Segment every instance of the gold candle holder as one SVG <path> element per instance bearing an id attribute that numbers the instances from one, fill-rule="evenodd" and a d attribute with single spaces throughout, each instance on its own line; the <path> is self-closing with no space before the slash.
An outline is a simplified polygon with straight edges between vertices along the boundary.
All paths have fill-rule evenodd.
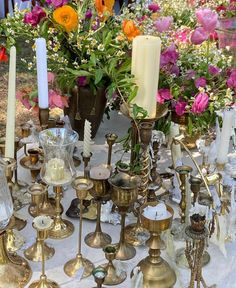
<path id="1" fill-rule="evenodd" d="M 174 212 L 172 208 L 166 205 L 167 211 L 172 215 L 168 218 L 161 220 L 150 219 L 146 217 L 143 213 L 144 209 L 148 206 L 156 206 L 158 202 L 150 202 L 142 205 L 141 216 L 141 220 L 143 225 L 146 229 L 150 231 L 151 235 L 150 239 L 146 243 L 149 248 L 149 256 L 139 262 L 137 266 L 139 266 L 140 270 L 143 274 L 143 288 L 162 288 L 173 287 L 176 281 L 176 275 L 174 271 L 164 259 L 160 255 L 162 250 L 164 250 L 166 246 L 164 242 L 161 238 L 161 233 L 166 230 L 170 228 Z"/>
<path id="2" fill-rule="evenodd" d="M 121 216 L 121 225 L 120 240 L 117 246 L 117 250 L 116 259 L 121 260 L 128 260 L 134 257 L 136 253 L 136 251 L 134 247 L 125 241 L 125 233 L 124 235 L 125 221 L 126 214 L 131 206 L 136 200 L 138 195 L 137 186 L 138 188 L 138 181 L 135 176 L 131 177 L 131 176 L 125 173 L 119 172 L 108 180 L 112 187 L 111 192 L 112 190 L 111 198 L 113 202 L 118 208 L 119 212 Z"/>
<path id="3" fill-rule="evenodd" d="M 78 252 L 76 256 L 76 257 L 68 261 L 64 266 L 64 272 L 70 277 L 71 277 L 75 276 L 79 269 L 83 268 L 83 273 L 82 278 L 86 278 L 86 277 L 90 276 L 93 270 L 94 266 L 91 261 L 90 261 L 82 256 L 81 245 L 82 247 L 82 221 L 83 200 L 87 197 L 88 191 L 90 191 L 93 186 L 93 182 L 90 180 L 86 178 L 81 177 L 77 177 L 72 183 L 72 187 L 76 190 L 76 194 L 78 198 L 80 201 L 80 220 L 79 231 Z"/>
<path id="4" fill-rule="evenodd" d="M 26 285 L 29 281 L 32 275 L 32 271 L 27 261 L 23 258 L 19 256 L 15 253 L 10 255 L 9 254 L 6 248 L 6 231 L 4 230 L 5 231 L 0 231 L 0 275 L 1 273 L 0 282 L 0 287 L 25 287 Z M 10 223 L 8 227 L 11 227 L 11 223 Z"/>
<path id="5" fill-rule="evenodd" d="M 202 182 L 203 182 L 202 179 L 201 179 L 197 177 L 191 176 L 189 180 L 190 186 L 190 188 L 193 194 L 193 200 L 192 202 L 194 206 L 197 201 L 197 197 L 198 198 Z"/>
<path id="6" fill-rule="evenodd" d="M 102 248 L 111 243 L 112 240 L 110 236 L 102 231 L 101 228 L 101 220 L 100 222 L 101 214 L 101 203 L 110 199 L 110 186 L 108 182 L 108 178 L 110 177 L 111 171 L 105 167 L 108 167 L 106 166 L 100 166 L 98 167 L 93 167 L 90 171 L 90 179 L 93 183 L 93 187 L 90 191 L 90 193 L 94 198 L 97 203 L 97 216 L 96 227 L 95 232 L 89 233 L 85 238 L 85 243 L 89 246 L 93 248 Z M 99 177 L 99 173 L 98 175 L 92 175 L 92 170 L 94 169 L 98 169 L 97 172 L 101 171 L 101 173 L 105 172 L 106 175 L 102 175 Z M 96 179 L 100 178 L 102 179 Z"/>
<path id="7" fill-rule="evenodd" d="M 107 165 L 111 165 L 111 159 L 112 151 L 112 147 L 117 139 L 119 137 L 114 133 L 109 133 L 105 135 L 106 140 L 108 145 L 108 156 Z"/>
<path id="8" fill-rule="evenodd" d="M 107 273 L 106 271 L 103 267 L 99 266 L 99 267 L 94 268 L 92 272 L 92 274 L 94 277 L 94 279 L 97 285 L 98 286 L 93 288 L 102 288 L 102 284 L 103 284 Z"/>
<path id="9" fill-rule="evenodd" d="M 35 148 L 30 148 L 32 149 L 28 149 L 27 154 L 28 155 L 20 159 L 20 165 L 24 168 L 30 171 L 32 179 L 32 180 L 34 183 L 37 176 L 38 176 L 42 165 L 42 162 L 40 161 L 39 154 L 39 150 Z"/>
<path id="10" fill-rule="evenodd" d="M 47 279 L 47 277 L 45 273 L 45 246 L 44 242 L 47 238 L 48 237 L 48 233 L 53 226 L 53 220 L 48 216 L 39 216 L 35 218 L 34 217 L 33 226 L 37 231 L 38 239 L 39 242 L 40 240 L 41 248 L 41 252 L 42 270 L 41 275 L 39 280 L 35 281 L 29 285 L 29 288 L 59 288 L 59 285 L 55 282 L 51 280 Z"/>
<path id="11" fill-rule="evenodd" d="M 117 248 L 115 245 L 107 245 L 103 250 L 105 254 L 105 256 L 108 261 L 108 263 L 107 264 L 103 264 L 102 267 L 104 267 L 107 273 L 105 277 L 104 284 L 107 285 L 117 285 L 125 281 L 127 275 L 125 271 L 122 271 L 118 276 L 118 273 L 114 265 L 113 264 L 113 260 L 117 259 L 116 258 Z"/>
<path id="12" fill-rule="evenodd" d="M 26 138 L 30 136 L 31 134 L 31 130 L 32 126 L 28 123 L 24 123 L 20 125 L 21 129 L 21 136 L 22 138 Z"/>
<path id="13" fill-rule="evenodd" d="M 42 130 L 44 130 L 48 128 L 49 112 L 49 108 L 39 108 L 39 119 L 40 125 Z"/>
<path id="14" fill-rule="evenodd" d="M 69 221 L 65 219 L 62 219 L 61 214 L 61 204 L 62 190 L 62 186 L 54 186 L 55 198 L 56 209 L 55 210 L 54 224 L 52 229 L 50 229 L 49 233 L 49 237 L 53 239 L 61 239 L 69 237 L 74 231 L 74 225 Z"/>
<path id="15" fill-rule="evenodd" d="M 85 157 L 83 154 L 83 152 L 81 152 L 82 159 L 84 164 L 84 177 L 89 178 L 89 174 L 88 167 L 90 160 L 93 154 L 91 153 L 90 152 L 90 156 Z"/>

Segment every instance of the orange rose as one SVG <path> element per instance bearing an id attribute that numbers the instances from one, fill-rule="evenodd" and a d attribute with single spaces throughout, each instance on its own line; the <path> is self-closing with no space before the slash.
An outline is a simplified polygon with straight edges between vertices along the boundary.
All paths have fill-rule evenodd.
<path id="1" fill-rule="evenodd" d="M 137 28 L 132 20 L 124 20 L 122 24 L 123 31 L 126 36 L 130 41 L 134 39 L 137 36 L 141 34 L 141 31 Z"/>
<path id="2" fill-rule="evenodd" d="M 95 0 L 95 5 L 98 15 L 101 17 L 108 16 L 113 14 L 113 8 L 115 1 L 116 0 Z M 106 20 L 107 17 L 105 17 Z"/>
<path id="3" fill-rule="evenodd" d="M 53 17 L 56 22 L 60 25 L 64 27 L 67 32 L 70 32 L 74 30 L 78 27 L 78 16 L 76 12 L 72 7 L 68 5 L 64 5 L 64 6 L 57 8 L 53 13 Z"/>

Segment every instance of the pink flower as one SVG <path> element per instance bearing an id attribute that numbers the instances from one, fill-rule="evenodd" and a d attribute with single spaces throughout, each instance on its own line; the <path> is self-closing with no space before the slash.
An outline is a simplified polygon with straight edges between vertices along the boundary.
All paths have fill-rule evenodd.
<path id="1" fill-rule="evenodd" d="M 227 87 L 232 89 L 236 90 L 236 69 L 232 69 L 229 75 L 229 77 L 227 81 Z"/>
<path id="2" fill-rule="evenodd" d="M 216 28 L 218 21 L 218 16 L 215 12 L 208 8 L 201 8 L 196 11 L 196 15 L 198 23 L 204 28 L 206 32 L 210 33 L 214 31 Z"/>
<path id="3" fill-rule="evenodd" d="M 161 32 L 166 32 L 170 27 L 173 22 L 173 17 L 169 16 L 165 17 L 162 17 L 157 20 L 154 24 L 158 32 L 163 33 Z"/>
<path id="4" fill-rule="evenodd" d="M 196 95 L 198 96 L 196 96 L 193 104 L 192 107 L 191 111 L 194 113 L 199 114 L 205 111 L 208 105 L 209 98 L 207 94 L 203 92 L 200 93 Z"/>
<path id="5" fill-rule="evenodd" d="M 174 44 L 172 43 L 168 48 L 161 53 L 160 62 L 160 66 L 162 67 L 168 64 L 175 64 L 179 56 L 179 54 L 176 50 L 176 48 Z"/>
<path id="6" fill-rule="evenodd" d="M 175 107 L 175 111 L 177 115 L 181 116 L 185 113 L 185 109 L 187 105 L 187 102 L 179 100 L 179 101 L 176 102 Z"/>
<path id="7" fill-rule="evenodd" d="M 165 89 L 165 88 L 163 89 L 159 89 L 157 93 L 156 98 L 157 102 L 162 104 L 167 100 L 169 100 L 173 98 L 173 96 L 171 94 L 169 89 Z"/>
<path id="8" fill-rule="evenodd" d="M 46 12 L 39 6 L 34 6 L 31 12 L 26 13 L 24 16 L 24 23 L 29 24 L 31 24 L 34 28 L 40 22 L 42 18 L 46 17 Z"/>
<path id="9" fill-rule="evenodd" d="M 209 35 L 208 34 L 205 30 L 204 28 L 200 27 L 197 28 L 193 31 L 191 35 L 190 40 L 193 44 L 198 45 L 202 43 L 206 40 L 207 40 Z"/>
<path id="10" fill-rule="evenodd" d="M 213 75 L 214 76 L 219 75 L 221 71 L 221 69 L 219 67 L 211 65 L 209 65 L 208 70 L 209 74 Z"/>
<path id="11" fill-rule="evenodd" d="M 50 108 L 54 108 L 57 107 L 63 109 L 64 107 L 68 107 L 68 98 L 60 95 L 57 91 L 50 89 L 49 92 L 49 104 Z"/>
<path id="12" fill-rule="evenodd" d="M 154 3 L 150 3 L 148 6 L 148 9 L 152 12 L 154 13 L 158 11 L 160 11 L 160 7 L 157 3 L 153 2 Z"/>
<path id="13" fill-rule="evenodd" d="M 51 5 L 55 8 L 61 7 L 62 6 L 68 4 L 68 0 L 46 0 L 46 3 L 49 5 Z"/>
<path id="14" fill-rule="evenodd" d="M 80 76 L 76 79 L 77 81 L 77 85 L 82 87 L 87 85 L 88 84 L 88 80 L 86 76 Z"/>
<path id="15" fill-rule="evenodd" d="M 55 74 L 51 72 L 46 73 L 48 74 L 48 83 L 53 84 L 55 79 Z"/>
<path id="16" fill-rule="evenodd" d="M 189 41 L 189 35 L 191 30 L 189 28 L 185 28 L 185 29 L 177 31 L 175 34 L 175 39 L 180 42 L 183 43 L 188 43 Z"/>
<path id="17" fill-rule="evenodd" d="M 189 80 L 194 78 L 196 74 L 196 72 L 192 69 L 190 69 L 186 71 L 186 79 Z"/>
<path id="18" fill-rule="evenodd" d="M 204 77 L 200 77 L 195 80 L 195 84 L 196 88 L 203 87 L 205 87 L 207 83 L 205 78 Z"/>

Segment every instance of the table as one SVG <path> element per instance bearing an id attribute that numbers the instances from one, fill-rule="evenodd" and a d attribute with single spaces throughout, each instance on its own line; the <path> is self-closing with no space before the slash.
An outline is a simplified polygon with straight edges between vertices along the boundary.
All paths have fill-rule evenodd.
<path id="1" fill-rule="evenodd" d="M 71 237 L 61 240 L 57 240 L 47 239 L 47 243 L 51 244 L 55 249 L 55 255 L 46 262 L 46 272 L 49 279 L 54 280 L 63 288 L 87 288 L 94 287 L 95 283 L 92 276 L 80 281 L 75 278 L 70 278 L 64 273 L 63 268 L 65 263 L 76 255 L 77 251 L 79 220 L 70 219 L 63 215 L 64 219 L 69 219 L 75 226 L 75 231 Z M 225 258 L 217 246 L 210 244 L 208 251 L 211 256 L 211 261 L 203 270 L 203 274 L 208 285 L 217 284 L 217 288 L 236 288 L 236 275 L 235 271 L 236 263 L 236 243 L 226 243 L 227 258 Z M 129 121 L 121 115 L 113 113 L 109 121 L 105 120 L 102 124 L 95 139 L 94 140 L 96 144 L 92 146 L 93 148 L 93 156 L 91 164 L 97 164 L 104 163 L 107 158 L 107 148 L 105 144 L 105 140 L 104 135 L 109 132 L 114 132 L 121 136 L 125 133 L 129 126 Z M 138 247 L 136 257 L 128 261 L 118 263 L 127 271 L 127 278 L 125 282 L 114 287 L 121 288 L 132 288 L 130 278 L 130 273 L 140 260 L 147 256 L 148 251 L 146 247 Z M 174 288 L 186 288 L 190 278 L 188 270 L 177 268 L 174 262 L 174 255 L 170 256 L 164 252 L 162 255 L 176 271 L 178 280 Z M 83 242 L 82 249 L 83 256 L 93 261 L 94 265 L 97 266 L 106 262 L 102 249 L 94 249 L 89 247 Z M 36 233 L 31 224 L 33 219 L 27 212 L 27 206 L 20 211 L 27 219 L 28 223 L 25 229 L 20 232 L 25 237 L 28 244 L 32 244 Z M 119 241 L 120 225 L 115 226 L 107 223 L 102 223 L 102 230 L 111 235 L 113 244 Z M 65 191 L 62 203 L 66 211 L 72 199 L 75 198 L 75 192 L 71 187 Z M 170 162 L 170 150 L 163 149 L 158 167 L 167 167 Z M 33 262 L 29 261 L 33 271 L 33 275 L 30 284 L 34 279 L 39 279 L 41 266 L 41 262 Z M 83 231 L 83 238 L 90 232 L 95 230 L 95 222 L 84 220 Z M 21 168 L 19 172 L 19 179 L 26 179 L 29 175 L 29 171 Z M 120 153 L 116 152 L 120 148 L 115 146 L 112 156 L 113 162 L 117 161 L 120 157 Z M 174 248 L 184 247 L 184 242 L 177 242 Z M 189 158 L 185 156 L 184 163 L 189 164 Z M 199 153 L 195 152 L 194 156 L 199 159 Z M 128 160 L 129 155 L 125 155 L 123 160 Z M 82 149 L 82 143 L 79 143 L 79 148 Z M 23 250 L 18 253 L 23 256 Z"/>

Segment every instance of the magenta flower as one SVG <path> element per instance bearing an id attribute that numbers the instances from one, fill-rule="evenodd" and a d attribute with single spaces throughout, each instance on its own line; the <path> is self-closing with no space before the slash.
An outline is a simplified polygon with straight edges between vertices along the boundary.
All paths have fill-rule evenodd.
<path id="1" fill-rule="evenodd" d="M 198 23 L 204 28 L 206 32 L 210 33 L 214 31 L 216 28 L 218 21 L 218 16 L 215 12 L 208 8 L 201 8 L 196 11 L 196 15 Z"/>
<path id="2" fill-rule="evenodd" d="M 180 42 L 183 43 L 188 43 L 189 41 L 189 35 L 191 30 L 189 28 L 185 28 L 185 29 L 177 31 L 175 34 L 175 39 Z"/>
<path id="3" fill-rule="evenodd" d="M 156 3 L 152 2 L 154 3 L 150 3 L 148 6 L 148 9 L 152 12 L 154 13 L 158 11 L 160 11 L 160 6 Z"/>
<path id="4" fill-rule="evenodd" d="M 86 76 L 80 76 L 77 78 L 77 82 L 78 86 L 84 87 L 85 86 L 88 84 L 88 80 Z"/>
<path id="5" fill-rule="evenodd" d="M 68 4 L 68 0 L 46 0 L 46 3 L 49 5 L 51 5 L 55 8 L 61 7 L 62 6 Z"/>
<path id="6" fill-rule="evenodd" d="M 173 75 L 179 76 L 180 72 L 180 70 L 178 66 L 176 65 L 172 65 L 172 68 L 171 66 L 169 70 L 170 74 L 175 74 Z"/>
<path id="7" fill-rule="evenodd" d="M 209 74 L 213 75 L 211 76 L 216 76 L 220 74 L 221 70 L 219 67 L 211 65 L 209 65 L 208 70 Z"/>
<path id="8" fill-rule="evenodd" d="M 46 17 L 46 12 L 39 6 L 34 6 L 31 12 L 26 13 L 24 16 L 24 23 L 32 25 L 34 28 L 40 22 L 42 18 Z"/>
<path id="9" fill-rule="evenodd" d="M 49 96 L 49 104 L 50 108 L 54 108 L 57 107 L 63 109 L 65 108 L 63 107 L 68 107 L 68 98 L 60 95 L 57 91 L 50 89 L 48 94 Z"/>
<path id="10" fill-rule="evenodd" d="M 162 67 L 168 64 L 175 64 L 179 56 L 179 54 L 176 50 L 176 48 L 173 42 L 168 48 L 161 53 L 160 62 L 160 66 Z"/>
<path id="11" fill-rule="evenodd" d="M 200 94 L 199 92 L 195 98 L 194 103 L 193 103 L 191 111 L 194 113 L 198 114 L 203 113 L 206 109 L 208 105 L 209 99 L 208 95 L 206 93 L 202 92 Z"/>
<path id="12" fill-rule="evenodd" d="M 236 69 L 232 69 L 230 73 L 229 77 L 227 81 L 227 87 L 235 90 L 236 92 Z"/>
<path id="13" fill-rule="evenodd" d="M 88 9 L 85 14 L 85 19 L 90 19 L 92 16 L 92 10 L 90 9 Z"/>
<path id="14" fill-rule="evenodd" d="M 166 32 L 170 27 L 173 22 L 173 17 L 169 16 L 165 17 L 162 17 L 157 20 L 154 24 L 156 28 L 157 31 L 161 33 L 164 32 Z"/>
<path id="15" fill-rule="evenodd" d="M 186 71 L 186 79 L 189 80 L 195 78 L 196 72 L 192 69 L 190 69 Z"/>
<path id="16" fill-rule="evenodd" d="M 179 101 L 176 102 L 175 107 L 175 111 L 177 115 L 181 116 L 185 113 L 185 109 L 187 105 L 187 102 L 179 100 Z"/>
<path id="17" fill-rule="evenodd" d="M 173 98 L 173 95 L 172 97 L 171 93 L 169 89 L 162 88 L 164 89 L 159 89 L 157 93 L 156 98 L 157 102 L 162 104 L 167 100 L 169 100 Z"/>
<path id="18" fill-rule="evenodd" d="M 198 45 L 202 43 L 207 40 L 209 35 L 208 34 L 203 27 L 197 27 L 192 33 L 190 37 L 190 40 L 193 44 Z"/>
<path id="19" fill-rule="evenodd" d="M 198 78 L 194 81 L 196 88 L 203 87 L 205 87 L 207 83 L 205 78 L 204 77 L 200 77 Z"/>

